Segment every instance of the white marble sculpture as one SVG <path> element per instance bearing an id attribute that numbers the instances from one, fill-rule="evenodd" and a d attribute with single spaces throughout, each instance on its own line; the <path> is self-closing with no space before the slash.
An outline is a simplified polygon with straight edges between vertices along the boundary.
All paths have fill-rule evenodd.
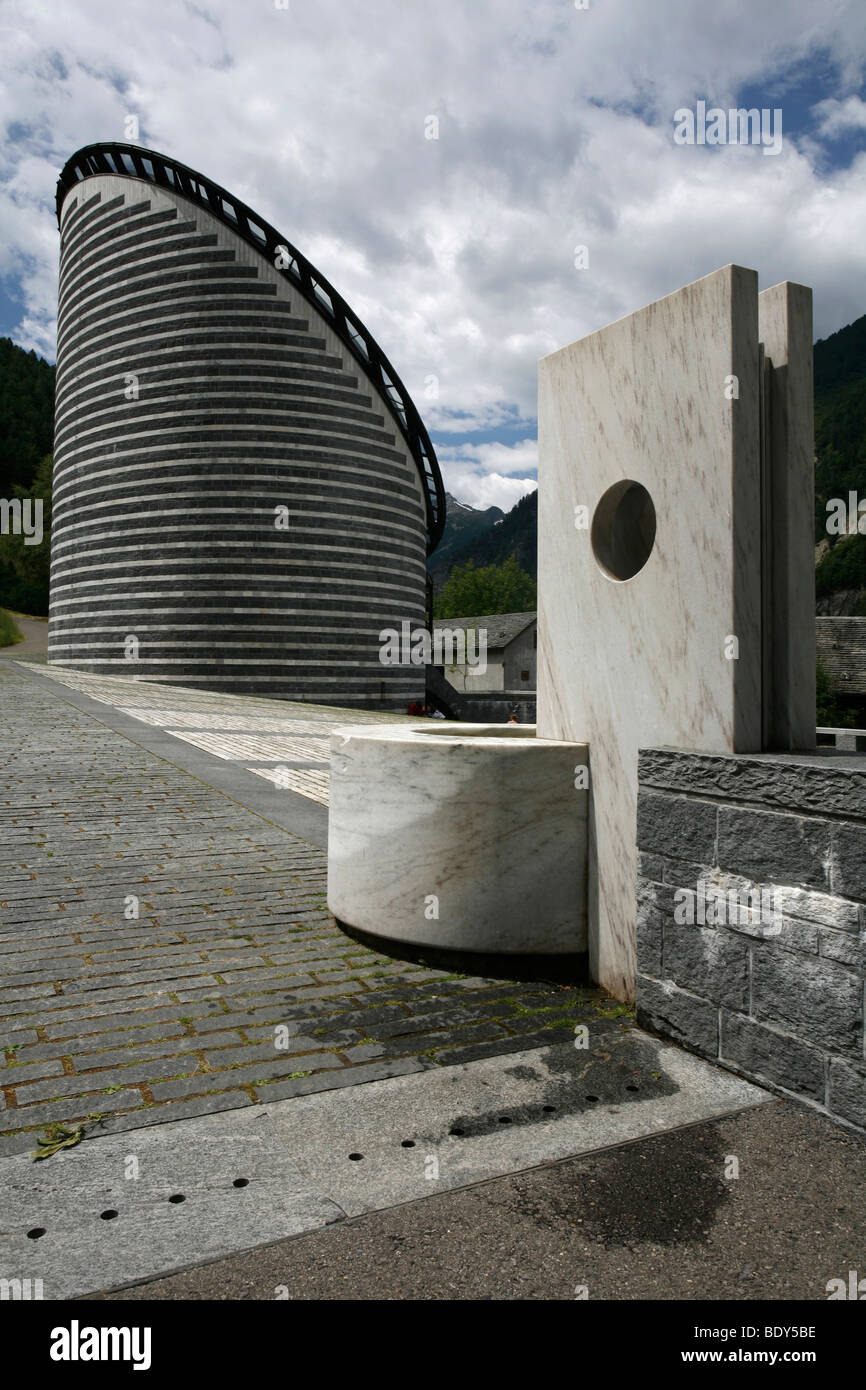
<path id="1" fill-rule="evenodd" d="M 811 511 L 812 467 L 811 292 L 785 283 L 759 295 L 756 272 L 730 265 L 541 360 L 539 382 L 539 610 L 538 737 L 585 741 L 590 748 L 589 945 L 591 975 L 622 999 L 633 996 L 636 858 L 637 755 L 639 747 L 665 745 L 716 753 L 814 745 L 814 608 Z"/>
<path id="2" fill-rule="evenodd" d="M 534 727 L 427 722 L 421 725 L 347 727 L 332 734 L 328 858 L 328 907 L 339 921 L 358 930 L 396 941 L 462 951 L 501 954 L 580 954 L 586 952 L 586 747 L 569 742 L 537 740 Z"/>

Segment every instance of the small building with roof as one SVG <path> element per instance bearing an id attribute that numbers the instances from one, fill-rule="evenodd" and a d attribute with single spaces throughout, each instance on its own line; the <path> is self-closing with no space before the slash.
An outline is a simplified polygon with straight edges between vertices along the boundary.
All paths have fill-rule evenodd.
<path id="1" fill-rule="evenodd" d="M 537 612 L 528 612 L 440 619 L 434 622 L 434 638 L 445 653 L 443 664 L 444 675 L 451 686 L 462 692 L 503 691 L 526 694 L 535 692 L 537 665 Z M 448 660 L 449 655 L 459 656 L 461 647 L 463 653 L 475 654 L 480 650 L 486 651 L 486 664 L 461 660 Z M 449 651 L 448 632 L 467 634 L 462 643 L 455 641 Z"/>

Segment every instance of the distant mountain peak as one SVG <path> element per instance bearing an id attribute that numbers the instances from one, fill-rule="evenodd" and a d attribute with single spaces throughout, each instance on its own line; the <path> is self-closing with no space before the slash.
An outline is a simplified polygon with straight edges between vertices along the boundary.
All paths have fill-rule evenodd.
<path id="1" fill-rule="evenodd" d="M 446 514 L 452 510 L 480 517 L 493 517 L 498 520 L 502 519 L 505 514 L 503 510 L 495 506 L 491 506 L 487 508 L 478 508 L 459 500 L 452 494 L 446 492 Z"/>
<path id="2" fill-rule="evenodd" d="M 507 514 L 495 505 L 482 510 L 460 502 L 448 494 L 445 531 L 442 540 L 427 564 L 437 589 L 445 582 L 453 564 L 464 564 L 470 560 L 478 567 L 493 563 L 500 564 L 512 554 L 521 567 L 534 576 L 536 568 L 537 491 L 525 494 Z"/>

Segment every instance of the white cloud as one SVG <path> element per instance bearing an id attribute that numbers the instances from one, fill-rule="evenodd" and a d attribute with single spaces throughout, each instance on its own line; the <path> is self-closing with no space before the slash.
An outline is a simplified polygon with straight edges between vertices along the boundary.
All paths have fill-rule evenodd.
<path id="1" fill-rule="evenodd" d="M 485 509 L 491 506 L 497 506 L 504 512 L 511 510 L 521 498 L 537 488 L 536 480 L 505 477 L 496 473 L 485 474 L 464 469 L 458 465 L 440 458 L 444 483 L 447 491 L 459 501 L 477 509 Z"/>
<path id="2" fill-rule="evenodd" d="M 538 462 L 537 440 L 528 438 L 512 445 L 494 441 L 477 444 L 464 444 L 440 448 L 438 452 L 440 458 L 474 467 L 480 471 L 495 471 L 503 475 L 526 474 L 537 470 Z"/>
<path id="3" fill-rule="evenodd" d="M 852 95 L 844 100 L 830 98 L 817 103 L 812 109 L 818 121 L 819 130 L 822 135 L 831 137 L 852 129 L 866 129 L 866 103 L 858 95 Z"/>
<path id="4" fill-rule="evenodd" d="M 446 488 L 458 500 L 478 508 L 485 508 L 494 505 L 507 512 L 523 496 L 537 488 L 537 479 L 526 475 L 537 471 L 537 442 L 533 439 L 526 439 L 511 446 L 497 442 L 439 447 L 437 451 Z"/>
<path id="5" fill-rule="evenodd" d="M 67 157 L 85 143 L 123 138 L 126 114 L 139 115 L 141 141 L 191 164 L 245 199 L 313 259 L 368 323 L 414 396 L 431 430 L 451 435 L 535 420 L 537 358 L 730 261 L 758 268 L 764 287 L 786 277 L 815 287 L 816 330 L 823 336 L 866 311 L 866 153 L 844 170 L 828 167 L 814 130 L 797 142 L 785 128 L 782 154 L 768 160 L 758 148 L 681 148 L 672 139 L 674 111 L 701 98 L 727 108 L 744 88 L 768 94 L 756 104 L 786 108 L 778 78 L 819 54 L 838 64 L 845 87 L 816 107 L 819 135 L 862 126 L 866 104 L 853 94 L 866 61 L 866 7 L 858 0 L 817 7 L 812 0 L 737 0 L 696 10 L 692 0 L 602 0 L 579 12 L 566 0 L 443 0 L 431 6 L 396 0 L 294 0 L 282 11 L 269 0 L 209 0 L 207 8 L 178 0 L 66 0 L 4 0 L 0 13 L 0 265 L 24 305 L 16 340 L 50 353 L 56 285 L 55 177 Z M 525 442 L 503 455 L 466 449 L 446 460 L 452 491 L 476 505 L 505 504 L 530 487 L 533 465 L 516 462 Z M 439 140 L 424 139 L 427 116 L 439 118 Z M 574 247 L 589 247 L 589 267 L 575 268 Z M 438 400 L 424 396 L 431 374 L 439 378 Z"/>

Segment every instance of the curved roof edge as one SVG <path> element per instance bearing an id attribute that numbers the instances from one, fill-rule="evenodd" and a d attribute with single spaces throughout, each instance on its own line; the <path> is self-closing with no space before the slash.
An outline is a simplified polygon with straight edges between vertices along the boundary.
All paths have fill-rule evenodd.
<path id="1" fill-rule="evenodd" d="M 114 175 L 152 183 L 201 205 L 267 258 L 325 318 L 383 396 L 416 464 L 426 500 L 428 556 L 434 551 L 442 537 L 445 521 L 445 491 L 435 451 L 419 414 L 404 385 L 378 343 L 327 279 L 277 230 L 221 186 L 179 162 L 145 147 L 108 141 L 83 147 L 66 162 L 58 178 L 56 200 L 58 226 L 64 197 L 82 180 L 93 175 Z"/>

